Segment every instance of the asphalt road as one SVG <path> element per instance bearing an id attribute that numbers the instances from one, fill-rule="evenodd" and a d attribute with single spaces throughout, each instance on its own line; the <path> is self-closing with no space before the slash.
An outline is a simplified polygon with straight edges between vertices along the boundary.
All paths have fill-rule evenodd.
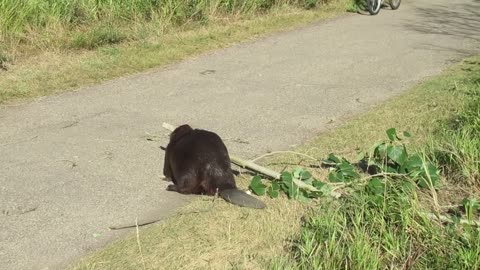
<path id="1" fill-rule="evenodd" d="M 398 11 L 383 9 L 378 16 L 354 14 L 209 53 L 169 67 L 119 79 L 78 91 L 39 99 L 28 104 L 0 108 L 0 255 L 1 269 L 50 269 L 59 268 L 122 234 L 106 229 L 110 225 L 134 220 L 138 216 L 164 216 L 189 201 L 187 197 L 165 191 L 166 183 L 159 180 L 163 163 L 163 152 L 158 147 L 167 143 L 166 131 L 161 127 L 162 121 L 174 124 L 190 123 L 194 126 L 215 131 L 224 137 L 231 153 L 247 159 L 270 150 L 286 149 L 327 129 L 329 119 L 341 119 L 361 112 L 400 93 L 424 78 L 437 74 L 453 63 L 469 55 L 480 52 L 480 0 L 417 0 L 404 2 Z M 249 142 L 245 144 L 236 142 L 236 138 Z M 157 134 L 154 141 L 146 140 Z"/>

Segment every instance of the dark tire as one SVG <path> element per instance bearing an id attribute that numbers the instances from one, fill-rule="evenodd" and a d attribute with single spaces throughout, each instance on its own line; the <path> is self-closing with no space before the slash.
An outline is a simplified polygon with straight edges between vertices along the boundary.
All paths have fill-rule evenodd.
<path id="1" fill-rule="evenodd" d="M 395 10 L 399 8 L 401 3 L 401 0 L 390 0 L 389 3 L 390 6 L 392 10 Z"/>
<path id="2" fill-rule="evenodd" d="M 367 0 L 367 8 L 370 14 L 373 15 L 377 15 L 379 13 L 381 6 L 381 0 Z"/>

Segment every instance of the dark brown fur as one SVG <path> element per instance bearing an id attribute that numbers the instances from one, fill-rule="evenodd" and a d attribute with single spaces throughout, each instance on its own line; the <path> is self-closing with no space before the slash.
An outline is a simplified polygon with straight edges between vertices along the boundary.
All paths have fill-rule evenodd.
<path id="1" fill-rule="evenodd" d="M 263 208 L 266 206 L 262 202 L 251 196 L 237 189 L 234 177 L 231 168 L 229 155 L 226 147 L 220 137 L 216 134 L 209 131 L 198 129 L 193 129 L 188 125 L 183 125 L 176 128 L 170 136 L 170 141 L 166 149 L 164 168 L 164 175 L 174 183 L 166 188 L 171 191 L 176 191 L 183 194 L 197 194 L 214 195 L 218 191 L 219 195 L 226 200 L 237 205 L 254 208 Z"/>
<path id="2" fill-rule="evenodd" d="M 241 206 L 260 209 L 265 208 L 265 204 L 259 200 L 237 189 L 235 181 L 230 165 L 230 160 L 227 149 L 219 136 L 212 132 L 197 129 L 193 129 L 188 125 L 182 125 L 175 129 L 170 136 L 170 141 L 165 151 L 164 175 L 175 184 L 169 185 L 166 190 L 175 191 L 185 194 L 197 194 L 214 195 L 218 188 L 218 193 L 222 198 L 231 203 Z M 128 224 L 116 226 L 108 227 L 113 230 L 128 228 L 132 228 L 149 224 L 159 221 L 158 217 L 140 221 L 136 224 Z"/>

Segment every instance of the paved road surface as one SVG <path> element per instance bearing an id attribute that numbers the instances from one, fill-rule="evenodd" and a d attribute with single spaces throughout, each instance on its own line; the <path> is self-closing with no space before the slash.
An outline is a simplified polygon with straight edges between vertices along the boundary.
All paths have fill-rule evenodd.
<path id="1" fill-rule="evenodd" d="M 463 57 L 480 52 L 480 0 L 418 0 L 404 2 L 398 11 L 382 10 L 378 16 L 352 14 L 336 19 L 207 54 L 166 68 L 112 81 L 76 92 L 49 97 L 21 106 L 0 108 L 0 260 L 2 269 L 55 269 L 120 235 L 107 230 L 107 226 L 120 222 L 134 221 L 135 217 L 154 214 L 162 216 L 188 201 L 186 197 L 164 191 L 166 183 L 159 181 L 164 154 L 158 147 L 168 142 L 166 136 L 157 141 L 146 141 L 148 135 L 163 135 L 162 122 L 177 124 L 188 122 L 195 126 L 215 131 L 225 138 L 241 138 L 251 144 L 240 144 L 230 140 L 226 142 L 231 153 L 248 158 L 272 149 L 284 149 L 324 130 L 330 118 L 339 119 L 365 110 L 405 90 L 423 78 L 436 74 Z"/>

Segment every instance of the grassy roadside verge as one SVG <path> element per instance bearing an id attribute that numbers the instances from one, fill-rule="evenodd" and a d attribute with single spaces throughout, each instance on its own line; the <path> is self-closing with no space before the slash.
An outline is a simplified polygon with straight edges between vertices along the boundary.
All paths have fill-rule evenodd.
<path id="1" fill-rule="evenodd" d="M 434 193 L 440 206 L 460 204 L 464 196 L 478 196 L 478 183 L 470 180 L 478 180 L 474 170 L 479 158 L 474 151 L 478 145 L 477 137 L 471 137 L 473 130 L 478 130 L 478 105 L 469 105 L 468 101 L 479 95 L 480 57 L 475 57 L 426 82 L 420 84 L 403 95 L 386 103 L 367 113 L 351 120 L 342 127 L 325 133 L 297 150 L 321 160 L 331 152 L 350 158 L 354 157 L 359 149 L 366 149 L 376 141 L 385 138 L 385 130 L 391 127 L 409 131 L 415 136 L 407 140 L 409 149 L 427 154 L 432 161 L 442 167 L 439 191 L 408 189 L 397 183 L 383 185 L 382 196 L 374 198 L 363 189 L 344 199 L 334 200 L 323 198 L 319 202 L 305 205 L 281 196 L 275 199 L 263 198 L 269 208 L 264 211 L 242 209 L 208 197 L 202 198 L 180 210 L 179 214 L 159 224 L 140 230 L 139 236 L 133 235 L 113 243 L 73 266 L 74 269 L 248 269 L 335 269 L 342 268 L 365 269 L 386 268 L 425 269 L 421 267 L 449 265 L 457 269 L 477 269 L 480 263 L 480 236 L 475 227 L 451 225 L 445 225 L 421 215 L 421 211 L 435 208 L 432 198 Z M 327 169 L 316 167 L 317 163 L 290 154 L 267 159 L 264 164 L 278 170 L 300 166 L 309 168 L 314 176 L 323 181 L 328 173 Z M 446 159 L 440 150 L 446 148 L 454 137 L 458 138 L 455 148 L 472 155 L 470 159 Z M 451 119 L 462 119 L 462 130 L 471 130 L 464 134 L 448 127 Z M 238 178 L 240 186 L 247 187 L 252 176 L 244 175 Z M 455 169 L 458 164 L 471 166 L 469 171 Z M 477 219 L 478 213 L 472 210 L 472 216 Z M 446 209 L 461 211 L 454 207 Z"/>
<path id="2" fill-rule="evenodd" d="M 417 101 L 423 100 L 438 109 L 428 114 L 430 119 L 436 122 L 422 122 L 430 125 L 430 130 L 423 136 L 425 140 L 414 142 L 414 147 L 409 152 L 410 156 L 417 153 L 438 168 L 440 179 L 434 179 L 435 173 L 429 168 L 425 168 L 424 172 L 432 173 L 427 177 L 429 182 L 424 188 L 420 182 L 412 183 L 415 174 L 410 173 L 405 178 L 388 174 L 378 178 L 364 178 L 365 182 L 353 182 L 347 195 L 338 200 L 324 202 L 314 207 L 305 215 L 300 234 L 293 243 L 288 257 L 278 257 L 271 262 L 274 269 L 471 269 L 480 269 L 480 232 L 479 228 L 480 204 L 480 152 L 480 79 L 480 56 L 465 60 L 450 76 L 442 76 L 423 86 L 435 86 L 434 91 L 425 88 L 427 95 Z M 434 93 L 455 99 L 450 103 L 440 103 L 436 100 L 422 99 Z M 389 152 L 387 147 L 390 168 L 394 168 L 400 156 L 395 151 Z M 415 116 L 414 121 L 406 125 L 396 122 L 405 129 L 419 126 L 421 117 Z M 415 102 L 413 106 L 419 106 L 421 102 Z M 441 118 L 436 113 L 445 114 Z M 419 96 L 414 93 L 409 97 Z"/>
<path id="3" fill-rule="evenodd" d="M 319 1 L 318 8 L 306 10 L 303 8 L 289 5 L 273 7 L 266 13 L 261 16 L 248 15 L 242 16 L 219 16 L 210 18 L 208 23 L 192 22 L 185 24 L 181 27 L 158 30 L 154 24 L 147 24 L 141 29 L 131 30 L 138 34 L 145 33 L 139 38 L 124 41 L 118 44 L 107 43 L 87 49 L 62 49 L 60 45 L 55 45 L 53 49 L 36 50 L 28 57 L 18 57 L 12 65 L 6 60 L 10 57 L 0 55 L 1 64 L 9 69 L 5 71 L 0 68 L 0 104 L 27 98 L 38 97 L 69 90 L 125 75 L 172 63 L 213 49 L 225 47 L 266 34 L 295 27 L 319 20 L 333 17 L 344 13 L 347 0 L 329 1 Z M 112 40 L 108 36 L 113 34 L 107 31 L 104 35 L 106 40 Z"/>

